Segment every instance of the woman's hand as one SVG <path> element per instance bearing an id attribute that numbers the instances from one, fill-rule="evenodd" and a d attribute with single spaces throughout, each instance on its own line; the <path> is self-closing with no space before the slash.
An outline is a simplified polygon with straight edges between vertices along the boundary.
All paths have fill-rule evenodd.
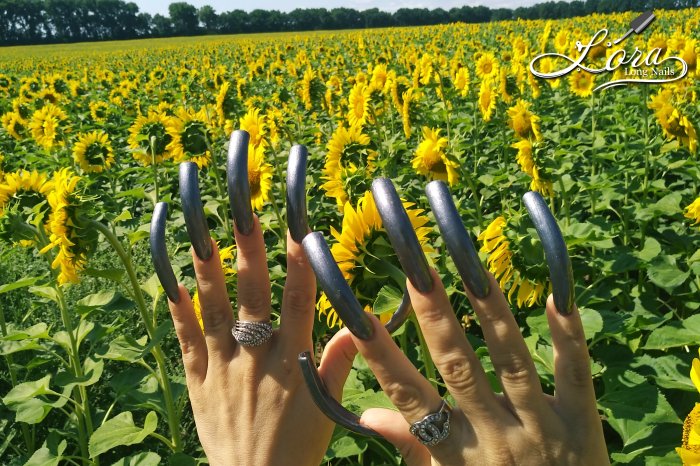
<path id="1" fill-rule="evenodd" d="M 485 373 L 455 316 L 438 275 L 431 270 L 435 284 L 431 292 L 421 293 L 407 282 L 413 306 L 433 360 L 456 404 L 452 409 L 449 435 L 434 446 L 426 447 L 408 431 L 410 425 L 439 410 L 442 400 L 436 389 L 422 376 L 394 343 L 377 319 L 373 318 L 375 335 L 369 340 L 353 339 L 384 390 L 399 411 L 372 409 L 362 414 L 362 423 L 380 433 L 397 447 L 409 466 L 440 465 L 600 465 L 609 464 L 590 371 L 588 352 L 579 313 L 575 308 L 569 316 L 562 316 L 556 310 L 551 295 L 547 301 L 546 312 L 553 339 L 556 394 L 552 396 L 543 393 L 534 364 L 508 304 L 493 276 L 489 274 L 491 292 L 485 299 L 479 299 L 467 292 L 484 334 L 492 361 L 503 388 L 503 395 L 497 395 L 492 390 Z"/>
<path id="2" fill-rule="evenodd" d="M 313 348 L 311 338 L 315 310 L 316 280 L 302 249 L 288 234 L 287 243 L 287 274 L 281 312 L 281 326 L 266 343 L 255 347 L 238 344 L 231 333 L 234 321 L 216 246 L 212 241 L 213 254 L 205 262 L 192 253 L 204 326 L 204 335 L 200 329 L 188 292 L 183 285 L 179 286 L 179 303 L 168 302 L 181 348 L 189 393 L 198 435 L 211 465 L 319 465 L 327 448 L 334 426 L 315 406 L 303 381 L 297 359 L 299 353 Z M 271 295 L 265 247 L 259 222 L 256 217 L 252 232 L 247 236 L 236 231 L 238 278 L 238 318 L 242 321 L 270 321 Z M 332 394 L 339 398 L 356 350 L 346 332 L 341 332 L 328 343 L 319 370 Z"/>

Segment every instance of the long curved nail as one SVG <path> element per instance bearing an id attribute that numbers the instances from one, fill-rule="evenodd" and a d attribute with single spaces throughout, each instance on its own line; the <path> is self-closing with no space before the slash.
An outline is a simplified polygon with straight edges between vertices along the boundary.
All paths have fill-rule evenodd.
<path id="1" fill-rule="evenodd" d="M 167 202 L 160 202 L 156 204 L 152 217 L 149 238 L 152 262 L 158 278 L 168 298 L 174 303 L 178 303 L 180 299 L 177 280 L 173 271 L 172 266 L 169 260 L 165 240 L 165 232 L 168 208 Z"/>
<path id="2" fill-rule="evenodd" d="M 390 334 L 396 331 L 406 320 L 412 311 L 413 310 L 409 295 L 406 289 L 404 293 L 401 301 L 397 309 L 393 314 L 389 321 L 385 325 L 385 327 Z"/>
<path id="3" fill-rule="evenodd" d="M 311 232 L 302 240 L 302 246 L 320 285 L 334 308 L 350 331 L 357 337 L 364 340 L 370 339 L 373 335 L 373 326 L 371 320 L 364 311 L 339 269 L 323 236 L 320 232 Z"/>
<path id="4" fill-rule="evenodd" d="M 377 432 L 372 429 L 362 426 L 359 421 L 359 417 L 345 409 L 340 403 L 330 396 L 324 383 L 318 373 L 310 352 L 306 351 L 299 354 L 298 359 L 306 384 L 316 404 L 323 413 L 334 422 L 353 432 L 368 436 L 377 437 L 382 437 Z"/>
<path id="5" fill-rule="evenodd" d="M 287 174 L 287 221 L 292 239 L 300 244 L 308 232 L 308 228 L 306 198 L 306 171 L 308 152 L 305 146 L 301 145 L 294 145 L 291 149 L 289 156 Z"/>
<path id="6" fill-rule="evenodd" d="M 430 205 L 435 217 L 442 237 L 461 277 L 464 283 L 472 294 L 481 299 L 487 297 L 490 291 L 490 283 L 485 269 L 479 258 L 478 254 L 472 241 L 463 224 L 446 184 L 442 181 L 436 180 L 428 184 L 425 189 Z"/>
<path id="7" fill-rule="evenodd" d="M 196 254 L 202 260 L 208 260 L 212 253 L 211 241 L 206 219 L 204 212 L 200 194 L 198 179 L 198 166 L 193 162 L 182 162 L 179 168 L 179 184 L 182 207 L 187 231 Z"/>
<path id="8" fill-rule="evenodd" d="M 248 146 L 250 137 L 248 132 L 243 130 L 237 130 L 232 132 L 229 146 L 227 162 L 227 184 L 230 206 L 235 225 L 239 232 L 245 235 L 249 235 L 253 227 L 253 214 L 251 204 L 251 196 L 248 175 Z"/>
<path id="9" fill-rule="evenodd" d="M 550 274 L 555 304 L 559 314 L 568 315 L 572 312 L 575 298 L 574 291 L 573 271 L 566 244 L 555 218 L 547 206 L 545 201 L 539 193 L 531 191 L 523 195 L 523 201 L 542 243 Z"/>
<path id="10" fill-rule="evenodd" d="M 373 181 L 371 188 L 375 203 L 392 246 L 396 253 L 404 271 L 414 287 L 419 291 L 424 293 L 432 290 L 433 284 L 427 260 L 422 250 L 414 229 L 391 180 L 384 178 L 378 178 Z"/>

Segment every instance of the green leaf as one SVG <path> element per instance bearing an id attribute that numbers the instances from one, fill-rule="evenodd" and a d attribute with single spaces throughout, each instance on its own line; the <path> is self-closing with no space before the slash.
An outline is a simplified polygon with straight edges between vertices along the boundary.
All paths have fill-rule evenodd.
<path id="1" fill-rule="evenodd" d="M 597 334 L 603 330 L 604 324 L 602 315 L 598 311 L 585 307 L 579 308 L 579 310 L 586 340 L 590 340 Z"/>
<path id="2" fill-rule="evenodd" d="M 123 458 L 112 464 L 112 466 L 157 466 L 160 464 L 161 458 L 157 453 L 149 452 L 144 452 L 129 456 Z"/>
<path id="3" fill-rule="evenodd" d="M 146 417 L 143 429 L 134 424 L 132 412 L 123 412 L 108 420 L 95 430 L 89 440 L 89 450 L 90 458 L 94 458 L 99 455 L 106 452 L 115 447 L 125 445 L 132 445 L 141 443 L 148 435 L 154 432 L 157 426 L 157 415 L 154 411 L 150 411 Z"/>
<path id="4" fill-rule="evenodd" d="M 6 293 L 21 288 L 31 286 L 41 279 L 38 277 L 31 277 L 27 278 L 24 278 L 14 282 L 15 283 L 11 283 L 0 285 L 0 294 Z"/>
<path id="5" fill-rule="evenodd" d="M 50 338 L 46 324 L 42 322 L 26 329 L 16 329 L 12 326 L 8 326 L 8 334 L 4 337 L 0 339 L 0 355 L 7 355 L 22 351 L 41 349 L 43 348 L 37 340 Z"/>
<path id="6" fill-rule="evenodd" d="M 113 223 L 118 223 L 122 221 L 129 220 L 133 218 L 130 211 L 126 208 L 122 213 L 115 218 L 114 217 Z"/>
<path id="7" fill-rule="evenodd" d="M 81 320 L 75 333 L 76 345 L 78 348 L 82 342 L 93 329 L 95 324 L 86 320 Z M 67 331 L 60 331 L 53 334 L 52 340 L 63 347 L 68 352 L 72 352 L 70 336 Z"/>
<path id="8" fill-rule="evenodd" d="M 13 404 L 28 400 L 40 395 L 51 393 L 49 386 L 51 375 L 49 374 L 40 379 L 33 381 L 21 383 L 12 388 L 2 400 L 4 404 L 11 408 Z"/>
<path id="9" fill-rule="evenodd" d="M 34 453 L 24 465 L 25 466 L 58 466 L 63 458 L 63 453 L 67 446 L 67 442 L 63 440 L 54 448 L 50 448 L 46 443 L 40 448 L 34 452 Z"/>
<path id="10" fill-rule="evenodd" d="M 100 358 L 116 360 L 128 362 L 134 362 L 144 357 L 155 345 L 159 344 L 162 340 L 172 329 L 172 321 L 166 320 L 158 327 L 154 331 L 153 339 L 147 343 L 147 336 L 143 336 L 137 340 L 128 335 L 120 335 L 111 341 L 106 351 L 98 354 Z"/>
<path id="11" fill-rule="evenodd" d="M 168 458 L 168 466 L 195 466 L 199 464 L 195 459 L 188 455 L 181 452 L 179 452 L 172 455 Z"/>
<path id="12" fill-rule="evenodd" d="M 658 256 L 662 251 L 660 243 L 656 239 L 652 238 L 646 238 L 645 241 L 644 246 L 641 251 L 636 252 L 636 257 L 645 262 L 650 262 Z"/>
<path id="13" fill-rule="evenodd" d="M 42 298 L 48 299 L 57 303 L 58 303 L 58 296 L 56 291 L 53 287 L 47 286 L 32 286 L 28 289 L 31 293 Z"/>
<path id="14" fill-rule="evenodd" d="M 89 357 L 85 362 L 84 367 L 84 375 L 81 377 L 77 377 L 73 374 L 68 372 L 61 372 L 57 374 L 54 380 L 55 384 L 64 388 L 65 392 L 75 386 L 89 386 L 98 382 L 104 370 L 104 361 L 100 359 L 96 361 Z"/>
<path id="15" fill-rule="evenodd" d="M 403 294 L 393 286 L 385 285 L 379 292 L 373 306 L 373 314 L 378 315 L 388 312 L 395 312 L 402 300 Z"/>
<path id="16" fill-rule="evenodd" d="M 367 448 L 366 442 L 361 442 L 350 436 L 345 435 L 334 441 L 329 447 L 326 456 L 330 458 L 346 458 L 356 456 L 364 452 Z"/>
<path id="17" fill-rule="evenodd" d="M 94 277 L 100 278 L 104 278 L 116 282 L 120 282 L 125 273 L 124 269 L 115 268 L 101 269 L 86 268 L 83 272 L 83 274 Z"/>
<path id="18" fill-rule="evenodd" d="M 673 321 L 652 331 L 648 338 L 644 347 L 646 349 L 659 349 L 663 350 L 670 348 L 697 344 L 700 333 L 700 315 L 695 315 L 689 317 L 682 322 Z"/>
<path id="19" fill-rule="evenodd" d="M 622 437 L 623 443 L 627 445 L 648 437 L 656 425 L 666 423 L 681 424 L 682 422 L 664 396 L 656 387 L 649 384 L 644 377 L 632 371 L 626 370 L 614 380 L 615 384 L 597 401 L 600 407 L 606 415 L 609 424 Z"/>
<path id="20" fill-rule="evenodd" d="M 696 393 L 696 388 L 688 376 L 691 366 L 675 355 L 653 356 L 648 354 L 644 354 L 634 359 L 631 367 L 641 374 L 651 376 L 657 385 L 663 388 L 670 389 L 678 389 Z"/>
<path id="21" fill-rule="evenodd" d="M 676 260 L 670 256 L 659 256 L 652 262 L 647 271 L 648 276 L 651 282 L 670 293 L 676 288 L 682 284 L 688 279 L 690 272 L 684 272 L 679 269 L 676 264 Z"/>

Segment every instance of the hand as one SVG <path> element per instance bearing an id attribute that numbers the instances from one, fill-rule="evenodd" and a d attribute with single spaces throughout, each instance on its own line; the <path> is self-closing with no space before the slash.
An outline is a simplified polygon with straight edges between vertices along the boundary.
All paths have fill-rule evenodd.
<path id="1" fill-rule="evenodd" d="M 211 465 L 317 465 L 321 462 L 335 425 L 321 413 L 313 402 L 303 381 L 297 361 L 299 352 L 313 348 L 311 338 L 315 310 L 316 280 L 302 249 L 288 234 L 287 243 L 287 276 L 282 301 L 281 324 L 268 342 L 256 347 L 242 346 L 235 341 L 231 332 L 234 321 L 216 244 L 212 242 L 213 254 L 205 262 L 192 253 L 204 326 L 204 335 L 200 329 L 187 290 L 179 284 L 179 303 L 168 302 L 181 348 L 188 389 L 199 438 Z M 238 318 L 243 321 L 270 321 L 270 286 L 265 247 L 259 221 L 255 217 L 253 230 L 246 236 L 236 230 L 238 277 Z M 327 345 L 319 370 L 332 394 L 339 398 L 356 350 L 346 332 L 340 332 Z"/>
<path id="2" fill-rule="evenodd" d="M 576 309 L 566 317 L 556 311 L 552 295 L 547 301 L 546 312 L 553 339 L 556 394 L 552 396 L 543 393 L 534 364 L 507 302 L 493 276 L 489 274 L 491 292 L 485 299 L 479 299 L 467 291 L 471 303 L 479 319 L 495 369 L 503 388 L 503 396 L 492 391 L 486 375 L 455 316 L 438 275 L 431 269 L 434 285 L 430 292 L 420 293 L 407 281 L 413 307 L 433 360 L 456 404 L 452 409 L 449 436 L 435 446 L 425 447 L 409 431 L 409 425 L 439 410 L 442 400 L 435 388 L 422 376 L 394 343 L 376 318 L 372 318 L 375 334 L 370 340 L 353 339 L 384 390 L 399 411 L 372 408 L 363 414 L 361 422 L 380 433 L 397 447 L 409 466 L 440 465 L 603 465 L 609 463 L 591 377 L 588 352 L 579 313 Z"/>

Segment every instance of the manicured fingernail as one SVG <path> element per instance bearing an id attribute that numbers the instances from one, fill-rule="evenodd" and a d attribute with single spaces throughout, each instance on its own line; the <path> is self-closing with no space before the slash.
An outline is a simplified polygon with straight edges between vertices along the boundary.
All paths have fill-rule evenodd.
<path id="1" fill-rule="evenodd" d="M 228 153 L 227 166 L 227 183 L 230 206 L 234 222 L 239 232 L 245 235 L 249 235 L 253 228 L 253 214 L 251 204 L 251 196 L 248 175 L 248 146 L 250 137 L 248 132 L 243 130 L 235 130 L 231 135 Z"/>
<path id="2" fill-rule="evenodd" d="M 320 377 L 312 358 L 310 352 L 306 351 L 299 354 L 298 360 L 305 382 L 316 405 L 330 420 L 352 432 L 368 436 L 377 437 L 381 437 L 377 432 L 360 424 L 360 420 L 358 416 L 344 408 L 341 404 L 330 395 L 323 381 Z"/>
<path id="3" fill-rule="evenodd" d="M 177 280 L 175 276 L 169 259 L 165 241 L 165 234 L 168 206 L 166 202 L 160 202 L 156 204 L 152 217 L 150 231 L 150 247 L 152 262 L 158 278 L 168 298 L 174 303 L 178 303 L 180 299 Z"/>
<path id="4" fill-rule="evenodd" d="M 535 227 L 543 247 L 550 274 L 555 305 L 559 314 L 568 315 L 572 312 L 574 304 L 574 290 L 573 271 L 566 244 L 555 218 L 547 206 L 545 201 L 539 193 L 531 191 L 526 193 L 523 197 L 524 204 Z"/>
<path id="5" fill-rule="evenodd" d="M 478 254 L 472 241 L 463 224 L 446 184 L 441 181 L 433 181 L 426 186 L 426 193 L 442 237 L 461 277 L 470 292 L 478 298 L 485 298 L 490 293 L 490 283 L 485 269 L 479 258 Z"/>
<path id="6" fill-rule="evenodd" d="M 311 232 L 303 239 L 302 246 L 320 285 L 333 307 L 350 331 L 357 337 L 364 340 L 368 340 L 373 336 L 374 330 L 372 322 L 361 306 L 342 274 L 321 232 Z"/>
<path id="7" fill-rule="evenodd" d="M 390 319 L 385 325 L 385 327 L 390 334 L 396 331 L 406 320 L 410 314 L 413 310 L 409 295 L 406 289 L 404 293 L 401 301 L 397 309 L 393 314 Z"/>
<path id="8" fill-rule="evenodd" d="M 433 286 L 432 277 L 429 270 L 429 265 L 418 240 L 414 229 L 391 180 L 384 178 L 378 178 L 373 181 L 371 190 L 384 227 L 389 237 L 391 244 L 397 255 L 404 272 L 417 290 L 424 293 L 432 290 Z"/>
<path id="9" fill-rule="evenodd" d="M 291 148 L 288 161 L 287 180 L 287 221 L 291 236 L 295 242 L 300 243 L 304 238 L 308 232 L 308 228 L 306 198 L 306 170 L 308 154 L 306 147 L 302 145 L 296 145 Z"/>
<path id="10" fill-rule="evenodd" d="M 212 253 L 211 242 L 209 231 L 201 199 L 198 181 L 198 168 L 196 164 L 192 162 L 182 162 L 179 168 L 179 182 L 182 207 L 187 231 L 192 245 L 198 258 L 204 261 L 208 260 Z"/>

